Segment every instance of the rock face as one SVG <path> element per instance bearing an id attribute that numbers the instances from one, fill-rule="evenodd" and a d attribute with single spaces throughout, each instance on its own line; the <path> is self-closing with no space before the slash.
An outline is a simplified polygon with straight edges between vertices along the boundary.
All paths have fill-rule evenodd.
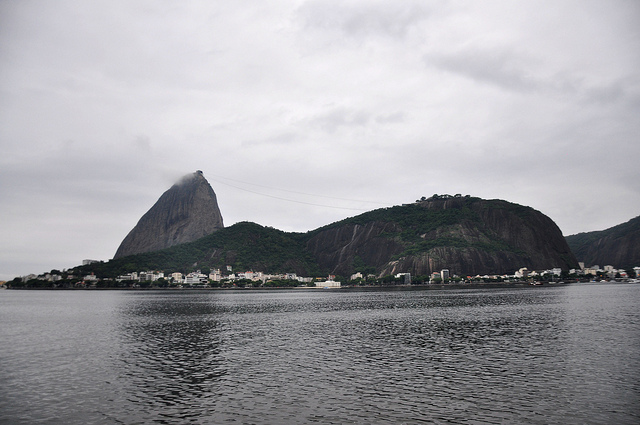
<path id="1" fill-rule="evenodd" d="M 611 265 L 620 268 L 629 268 L 640 266 L 640 216 L 639 216 L 627 222 L 602 231 L 590 232 L 567 236 L 566 240 L 579 261 L 584 262 L 585 266 L 600 265 L 598 266 Z"/>
<path id="2" fill-rule="evenodd" d="M 513 272 L 522 267 L 536 270 L 557 267 L 567 270 L 577 266 L 577 261 L 568 246 L 560 230 L 551 219 L 534 209 L 499 200 L 483 200 L 478 198 L 445 196 L 430 199 L 413 204 L 373 211 L 320 229 L 312 233 L 306 246 L 322 267 L 326 267 L 334 274 L 345 275 L 365 268 L 381 276 L 405 272 L 415 275 L 425 275 L 447 268 L 452 274 L 467 275 Z"/>
<path id="3" fill-rule="evenodd" d="M 185 269 L 196 263 L 201 266 L 216 268 L 228 265 L 241 268 L 305 274 L 310 271 L 347 276 L 355 272 L 384 276 L 407 272 L 415 276 L 424 276 L 444 268 L 459 276 L 512 273 L 523 267 L 540 270 L 558 267 L 565 270 L 579 266 L 560 230 L 550 218 L 531 208 L 503 201 L 449 195 L 437 196 L 410 204 L 375 210 L 305 233 L 288 233 L 250 223 L 240 223 L 218 232 L 214 230 L 223 227 L 214 192 L 200 173 L 195 173 L 167 191 L 124 240 L 115 257 L 156 250 L 192 240 L 180 253 Z M 159 254 L 156 267 L 162 268 L 166 258 Z"/>
<path id="4" fill-rule="evenodd" d="M 144 214 L 137 224 L 123 240 L 114 257 L 118 258 L 130 255 L 159 250 L 187 242 L 191 242 L 210 234 L 223 227 L 223 220 L 217 202 L 215 193 L 200 170 L 184 177 L 163 194 L 148 212 Z"/>

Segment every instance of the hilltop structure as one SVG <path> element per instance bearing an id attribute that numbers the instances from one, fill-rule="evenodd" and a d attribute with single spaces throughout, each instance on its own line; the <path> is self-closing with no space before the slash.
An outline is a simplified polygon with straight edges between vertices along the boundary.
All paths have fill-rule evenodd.
<path id="1" fill-rule="evenodd" d="M 183 243 L 192 242 L 210 234 L 223 227 L 223 219 L 218 206 L 216 195 L 201 171 L 187 175 L 165 192 L 123 240 L 116 253 L 114 259 L 137 254 L 159 250 Z"/>

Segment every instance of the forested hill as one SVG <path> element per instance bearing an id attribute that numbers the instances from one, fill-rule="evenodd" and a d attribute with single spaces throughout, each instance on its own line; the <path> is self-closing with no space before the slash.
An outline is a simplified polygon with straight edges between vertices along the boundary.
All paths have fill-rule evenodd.
<path id="1" fill-rule="evenodd" d="M 640 264 L 640 216 L 626 222 L 602 231 L 598 231 L 583 233 L 572 235 L 566 237 L 567 242 L 578 260 L 585 263 L 585 266 L 597 265 L 601 266 L 608 265 L 613 265 L 619 268 L 630 268 Z"/>
<path id="2" fill-rule="evenodd" d="M 413 275 L 424 275 L 446 268 L 453 273 L 464 275 L 512 272 L 522 267 L 539 270 L 554 267 L 565 269 L 576 267 L 577 263 L 559 229 L 551 219 L 534 209 L 500 200 L 484 200 L 479 198 L 443 195 L 421 200 L 412 204 L 376 210 L 323 227 L 310 233 L 306 244 L 307 248 L 324 268 L 328 268 L 336 274 L 345 274 L 357 268 L 367 268 L 381 275 L 409 272 Z"/>
<path id="3" fill-rule="evenodd" d="M 308 276 L 323 276 L 328 273 L 346 276 L 354 272 L 373 273 L 382 276 L 404 272 L 414 275 L 426 275 L 447 267 L 452 274 L 469 275 L 492 273 L 511 273 L 520 268 L 543 269 L 558 267 L 565 269 L 577 267 L 577 263 L 559 229 L 551 219 L 534 209 L 500 200 L 483 200 L 479 198 L 443 195 L 421 200 L 411 204 L 375 210 L 305 233 L 289 233 L 247 222 L 235 224 L 196 241 L 153 252 L 120 258 L 106 263 L 98 263 L 81 267 L 81 272 L 93 272 L 102 277 L 113 277 L 128 271 L 157 270 L 186 272 L 195 269 L 222 268 L 229 264 L 236 270 L 248 270 L 268 272 L 292 272 Z"/>
<path id="4" fill-rule="evenodd" d="M 245 271 L 252 270 L 270 273 L 281 272 L 294 272 L 301 275 L 320 276 L 324 274 L 313 257 L 304 249 L 303 234 L 295 233 L 288 233 L 272 228 L 263 226 L 250 222 L 240 222 L 190 243 L 186 243 L 162 250 L 119 258 L 105 263 L 101 262 L 79 267 L 82 273 L 92 272 L 101 277 L 114 277 L 131 271 L 156 270 L 187 272 L 199 269 L 216 268 L 223 268 L 228 265 L 232 266 L 234 271 Z"/>

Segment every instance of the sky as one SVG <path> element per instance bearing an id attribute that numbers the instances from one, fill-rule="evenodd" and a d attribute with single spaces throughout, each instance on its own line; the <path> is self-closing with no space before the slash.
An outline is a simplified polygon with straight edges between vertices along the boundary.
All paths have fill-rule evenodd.
<path id="1" fill-rule="evenodd" d="M 182 176 L 201 169 L 216 193 L 226 227 L 245 220 L 287 231 L 303 232 L 377 208 L 407 203 L 436 194 L 458 194 L 505 200 L 535 208 L 553 219 L 565 235 L 605 229 L 640 216 L 640 2 L 630 0 L 528 1 L 328 0 L 144 1 L 0 0 L 0 280 L 79 265 L 85 259 L 110 260 L 124 237 L 164 192 Z"/>

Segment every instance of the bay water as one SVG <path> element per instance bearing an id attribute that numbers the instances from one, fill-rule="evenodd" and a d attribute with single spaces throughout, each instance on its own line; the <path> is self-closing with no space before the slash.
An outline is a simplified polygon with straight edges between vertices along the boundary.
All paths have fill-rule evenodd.
<path id="1" fill-rule="evenodd" d="M 393 289 L 334 290 L 54 291 L 0 291 L 0 424 L 383 424 L 453 423 L 468 424 L 640 424 L 640 284 L 615 284 L 607 283 L 513 288 L 428 290 L 411 288 Z"/>

